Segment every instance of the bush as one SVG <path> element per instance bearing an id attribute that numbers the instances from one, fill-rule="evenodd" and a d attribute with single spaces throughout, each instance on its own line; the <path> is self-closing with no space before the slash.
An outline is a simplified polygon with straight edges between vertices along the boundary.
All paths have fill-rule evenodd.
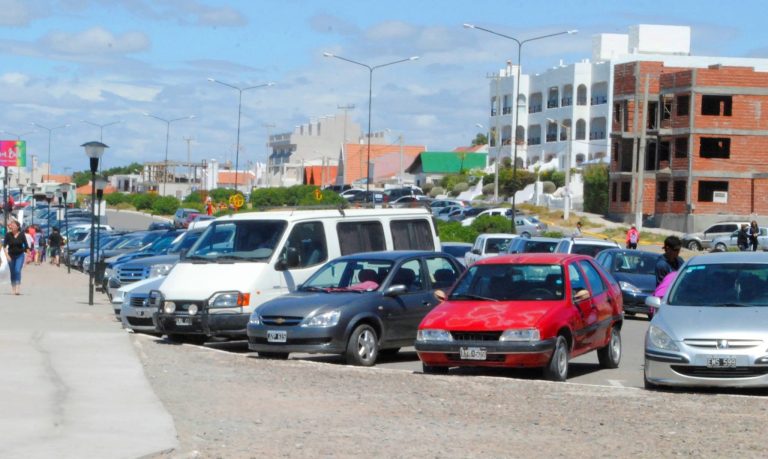
<path id="1" fill-rule="evenodd" d="M 557 231 L 546 231 L 542 233 L 543 238 L 544 237 L 559 238 L 565 237 L 564 233 Z"/>
<path id="2" fill-rule="evenodd" d="M 515 233 L 514 221 L 503 216 L 482 216 L 477 218 L 472 222 L 471 227 L 479 233 Z"/>
<path id="3" fill-rule="evenodd" d="M 251 202 L 252 206 L 262 208 L 267 207 L 290 206 L 324 206 L 345 204 L 347 201 L 338 194 L 330 190 L 322 190 L 319 199 L 317 193 L 320 187 L 309 185 L 298 185 L 287 188 L 283 187 L 258 189 L 253 191 L 251 195 Z"/>
<path id="4" fill-rule="evenodd" d="M 202 193 L 199 191 L 194 191 L 184 198 L 183 202 L 185 205 L 190 204 L 198 203 L 203 204 L 203 200 Z"/>
<path id="5" fill-rule="evenodd" d="M 219 203 L 223 202 L 224 203 L 228 203 L 230 197 L 237 192 L 233 189 L 225 188 L 217 188 L 209 191 L 209 196 L 212 198 L 213 202 Z"/>
<path id="6" fill-rule="evenodd" d="M 422 190 L 422 191 L 425 195 L 429 195 L 430 193 L 430 192 L 434 186 L 432 183 L 425 183 L 425 184 L 421 186 Z"/>
<path id="7" fill-rule="evenodd" d="M 469 189 L 469 186 L 467 182 L 461 182 L 456 184 L 455 184 L 452 189 L 452 194 L 457 195 Z"/>
<path id="8" fill-rule="evenodd" d="M 157 198 L 153 203 L 152 206 L 152 211 L 154 214 L 165 215 L 173 215 L 178 208 L 180 207 L 180 203 L 178 199 L 172 196 L 165 196 Z"/>
<path id="9" fill-rule="evenodd" d="M 441 195 L 445 194 L 445 190 L 442 187 L 438 186 L 434 186 L 429 193 L 428 193 L 430 197 L 435 198 L 440 195 Z"/>
<path id="10" fill-rule="evenodd" d="M 542 183 L 542 192 L 546 194 L 550 194 L 555 192 L 557 188 L 554 182 L 549 181 L 545 181 L 543 182 Z"/>
<path id="11" fill-rule="evenodd" d="M 116 206 L 119 204 L 129 202 L 131 197 L 129 195 L 122 193 L 117 192 L 104 195 L 104 200 L 108 206 Z"/>
<path id="12" fill-rule="evenodd" d="M 608 212 L 609 188 L 609 178 L 608 167 L 605 165 L 592 165 L 594 166 L 585 167 L 583 171 L 584 193 L 584 211 L 592 213 L 605 214 Z"/>
<path id="13" fill-rule="evenodd" d="M 438 233 L 442 242 L 466 242 L 473 243 L 479 234 L 475 229 L 470 226 L 466 227 L 461 225 L 461 223 L 453 221 L 447 222 L 441 220 L 437 220 L 437 227 Z"/>
<path id="14" fill-rule="evenodd" d="M 125 202 L 121 202 L 123 203 L 120 203 L 115 206 L 117 210 L 136 210 L 136 209 L 131 203 Z"/>
<path id="15" fill-rule="evenodd" d="M 495 188 L 495 184 L 493 183 L 489 183 L 491 184 L 487 184 L 482 187 L 482 191 L 484 195 L 488 195 L 493 196 L 494 194 Z"/>
<path id="16" fill-rule="evenodd" d="M 142 193 L 140 194 L 130 195 L 131 200 L 131 204 L 138 210 L 151 210 L 154 203 L 158 198 L 158 195 L 153 193 Z"/>
<path id="17" fill-rule="evenodd" d="M 563 171 L 553 170 L 548 170 L 541 172 L 540 177 L 540 181 L 546 181 L 551 182 L 555 185 L 555 189 L 565 186 L 565 174 Z"/>

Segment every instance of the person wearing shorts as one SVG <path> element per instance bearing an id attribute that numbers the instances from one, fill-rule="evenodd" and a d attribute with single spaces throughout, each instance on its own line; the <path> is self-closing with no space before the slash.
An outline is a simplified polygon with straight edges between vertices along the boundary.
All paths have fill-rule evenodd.
<path id="1" fill-rule="evenodd" d="M 61 247 L 63 243 L 63 239 L 60 233 L 58 228 L 54 227 L 48 239 L 50 254 L 50 260 L 51 264 L 55 264 L 56 266 L 60 266 Z"/>

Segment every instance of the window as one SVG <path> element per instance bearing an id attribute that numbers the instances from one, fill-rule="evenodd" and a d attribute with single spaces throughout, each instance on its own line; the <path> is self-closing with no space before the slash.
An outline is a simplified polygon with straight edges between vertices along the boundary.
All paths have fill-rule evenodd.
<path id="1" fill-rule="evenodd" d="M 623 116 L 622 107 L 623 107 L 622 103 L 618 102 L 619 103 L 614 103 L 613 108 L 613 122 L 616 123 L 621 123 Z"/>
<path id="2" fill-rule="evenodd" d="M 656 142 L 651 140 L 652 141 L 647 141 L 645 160 L 645 170 L 655 170 L 657 167 L 657 146 Z"/>
<path id="3" fill-rule="evenodd" d="M 613 182 L 612 184 L 612 188 L 611 197 L 612 202 L 616 202 L 617 198 L 618 190 L 618 184 L 617 182 Z"/>
<path id="4" fill-rule="evenodd" d="M 661 119 L 663 120 L 667 120 L 671 119 L 672 107 L 673 102 L 673 98 L 667 96 L 663 98 L 663 107 L 661 115 Z"/>
<path id="5" fill-rule="evenodd" d="M 605 292 L 606 288 L 601 276 L 589 261 L 583 260 L 579 262 L 579 265 L 582 269 L 592 290 L 592 295 L 595 296 L 599 295 Z"/>
<path id="6" fill-rule="evenodd" d="M 670 162 L 670 141 L 663 141 L 658 144 L 658 160 L 660 164 L 663 161 Z"/>
<path id="7" fill-rule="evenodd" d="M 714 138 L 702 137 L 700 140 L 700 156 L 703 158 L 721 158 L 726 159 L 730 157 L 730 138 Z"/>
<path id="8" fill-rule="evenodd" d="M 394 274 L 391 285 L 405 285 L 407 291 L 412 292 L 424 290 L 424 277 L 422 274 L 421 264 L 419 259 L 410 260 L 402 264 Z"/>
<path id="9" fill-rule="evenodd" d="M 612 151 L 613 161 L 614 161 L 618 162 L 619 156 L 619 147 L 620 145 L 618 141 L 612 143 Z"/>
<path id="10" fill-rule="evenodd" d="M 659 181 L 657 184 L 657 202 L 668 202 L 668 181 Z"/>
<path id="11" fill-rule="evenodd" d="M 679 137 L 675 139 L 675 144 L 674 148 L 675 152 L 675 158 L 688 158 L 688 137 Z"/>
<path id="12" fill-rule="evenodd" d="M 681 95 L 676 98 L 676 116 L 689 116 L 690 97 L 689 95 Z"/>
<path id="13" fill-rule="evenodd" d="M 417 220 L 407 220 L 393 221 L 389 224 L 393 240 L 394 250 L 426 250 L 431 251 L 435 250 L 432 230 L 427 220 L 421 219 Z"/>
<path id="14" fill-rule="evenodd" d="M 621 182 L 621 202 L 629 202 L 630 198 L 630 182 L 624 181 L 625 182 Z"/>
<path id="15" fill-rule="evenodd" d="M 285 250 L 296 250 L 298 254 L 299 264 L 296 268 L 302 268 L 316 265 L 327 261 L 327 247 L 324 228 L 321 221 L 310 222 L 300 223 L 295 226 L 289 236 L 286 245 Z"/>
<path id="16" fill-rule="evenodd" d="M 699 181 L 698 186 L 698 202 L 713 202 L 713 193 L 716 191 L 728 191 L 728 181 Z"/>
<path id="17" fill-rule="evenodd" d="M 653 130 L 657 129 L 657 123 L 658 115 L 657 117 L 658 107 L 658 102 L 648 102 L 648 108 L 646 124 L 648 129 Z"/>
<path id="18" fill-rule="evenodd" d="M 701 114 L 711 116 L 732 116 L 732 96 L 702 95 L 702 103 Z"/>
<path id="19" fill-rule="evenodd" d="M 569 280 L 571 288 L 571 294 L 573 295 L 579 290 L 586 289 L 586 284 L 584 278 L 582 274 L 575 265 L 569 265 L 568 268 L 569 276 Z"/>
<path id="20" fill-rule="evenodd" d="M 383 229 L 381 222 L 372 221 L 368 222 L 348 222 L 338 223 L 337 230 L 341 255 L 372 251 L 386 251 L 386 246 Z"/>
<path id="21" fill-rule="evenodd" d="M 439 289 L 445 289 L 450 288 L 458 277 L 459 274 L 451 263 L 444 257 L 432 257 L 426 259 L 427 268 L 432 286 L 432 288 Z"/>
<path id="22" fill-rule="evenodd" d="M 687 181 L 683 180 L 677 180 L 673 182 L 673 201 L 680 202 L 686 200 Z"/>

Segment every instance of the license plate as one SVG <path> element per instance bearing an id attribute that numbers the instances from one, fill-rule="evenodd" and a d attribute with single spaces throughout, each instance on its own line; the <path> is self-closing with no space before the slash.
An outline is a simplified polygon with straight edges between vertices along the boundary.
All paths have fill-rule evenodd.
<path id="1" fill-rule="evenodd" d="M 181 317 L 183 318 L 176 318 L 174 323 L 178 326 L 188 326 L 192 325 L 192 323 L 191 318 Z"/>
<path id="2" fill-rule="evenodd" d="M 471 347 L 460 347 L 460 358 L 464 360 L 486 360 L 487 352 L 485 348 Z"/>
<path id="3" fill-rule="evenodd" d="M 287 342 L 287 331 L 275 331 L 271 330 L 267 332 L 267 341 L 275 343 L 283 343 Z"/>
<path id="4" fill-rule="evenodd" d="M 733 357 L 708 357 L 706 364 L 707 368 L 735 368 L 737 365 L 737 359 Z"/>

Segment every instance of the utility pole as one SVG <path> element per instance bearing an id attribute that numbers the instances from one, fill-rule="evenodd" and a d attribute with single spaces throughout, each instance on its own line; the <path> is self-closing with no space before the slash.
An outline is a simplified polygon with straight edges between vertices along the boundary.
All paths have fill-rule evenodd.
<path id="1" fill-rule="evenodd" d="M 191 155 L 191 141 L 194 139 L 191 137 L 182 137 L 187 143 L 187 159 L 188 175 L 189 193 L 191 194 L 192 190 L 192 186 L 193 180 L 192 174 L 193 168 L 192 170 Z"/>
<path id="2" fill-rule="evenodd" d="M 643 102 L 643 120 L 642 129 L 640 135 L 640 142 L 638 168 L 637 181 L 638 179 L 637 194 L 637 202 L 635 218 L 635 224 L 638 230 L 642 229 L 643 202 L 644 180 L 645 159 L 647 152 L 646 132 L 647 132 L 646 126 L 648 114 L 649 80 L 649 75 L 646 73 L 645 80 Z"/>

